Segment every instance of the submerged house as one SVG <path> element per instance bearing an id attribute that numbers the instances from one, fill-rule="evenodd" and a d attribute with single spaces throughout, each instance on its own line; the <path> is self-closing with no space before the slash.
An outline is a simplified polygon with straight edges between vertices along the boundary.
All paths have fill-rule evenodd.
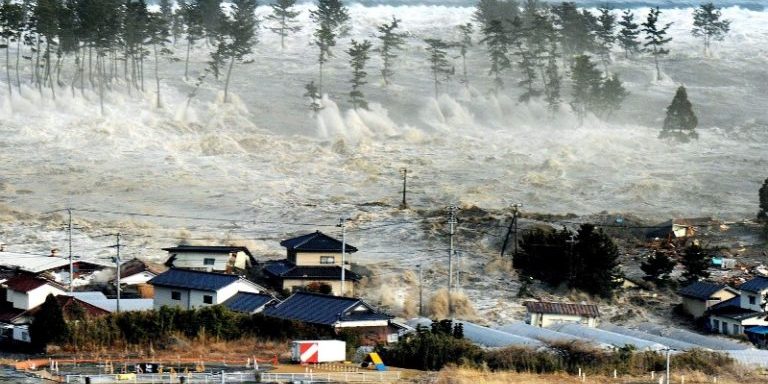
<path id="1" fill-rule="evenodd" d="M 231 273 L 237 270 L 245 270 L 251 267 L 255 262 L 255 258 L 247 247 L 239 246 L 208 246 L 178 245 L 177 247 L 162 248 L 170 254 L 165 264 L 169 267 L 211 272 L 222 272 Z"/>
<path id="2" fill-rule="evenodd" d="M 350 266 L 348 259 L 342 263 L 342 249 L 348 258 L 350 254 L 357 252 L 357 248 L 349 244 L 342 244 L 342 242 L 319 231 L 285 240 L 280 243 L 287 250 L 287 257 L 283 260 L 268 262 L 263 271 L 275 287 L 283 291 L 294 292 L 307 289 L 316 290 L 335 295 L 353 295 L 355 284 L 361 279 L 360 275 L 349 270 Z M 342 292 L 342 277 L 344 281 L 344 292 Z"/>

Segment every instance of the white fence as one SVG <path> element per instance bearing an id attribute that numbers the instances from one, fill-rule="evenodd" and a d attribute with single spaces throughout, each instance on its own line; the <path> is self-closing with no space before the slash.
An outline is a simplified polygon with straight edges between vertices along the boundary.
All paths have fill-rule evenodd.
<path id="1" fill-rule="evenodd" d="M 397 382 L 400 378 L 400 372 L 327 372 L 323 373 L 261 373 L 261 382 L 274 382 L 283 383 L 287 382 L 291 383 L 295 382 L 318 383 L 338 383 L 342 382 L 349 383 L 388 383 Z"/>

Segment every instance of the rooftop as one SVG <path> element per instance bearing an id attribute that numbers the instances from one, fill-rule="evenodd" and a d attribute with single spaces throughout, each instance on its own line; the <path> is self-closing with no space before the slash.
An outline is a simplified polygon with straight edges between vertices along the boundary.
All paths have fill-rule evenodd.
<path id="1" fill-rule="evenodd" d="M 264 314 L 268 316 L 314 324 L 333 326 L 339 322 L 362 321 L 389 320 L 391 316 L 379 312 L 360 299 L 304 292 L 297 292 L 281 303 L 264 310 Z"/>
<path id="2" fill-rule="evenodd" d="M 680 289 L 677 293 L 681 296 L 702 300 L 708 300 L 718 291 L 725 289 L 732 291 L 732 293 L 737 294 L 737 291 L 724 284 L 719 284 L 703 281 L 696 281 Z"/>
<path id="3" fill-rule="evenodd" d="M 123 278 L 130 276 L 146 271 L 151 273 L 155 275 L 158 275 L 164 272 L 168 269 L 165 265 L 154 263 L 149 262 L 136 258 L 128 261 L 122 264 L 120 274 L 122 279 Z"/>
<path id="4" fill-rule="evenodd" d="M 40 273 L 46 271 L 65 267 L 69 265 L 68 259 L 57 257 L 19 253 L 5 252 L 0 252 L 0 266 L 9 269 L 18 269 L 26 272 L 35 273 Z"/>
<path id="5" fill-rule="evenodd" d="M 768 289 L 768 277 L 758 276 L 740 285 L 739 288 L 741 290 L 755 293 L 759 293 L 763 290 Z"/>
<path id="6" fill-rule="evenodd" d="M 152 285 L 170 287 L 208 291 L 216 291 L 239 280 L 240 276 L 230 274 L 207 272 L 189 270 L 173 268 L 147 281 Z"/>
<path id="7" fill-rule="evenodd" d="M 273 301 L 278 301 L 270 295 L 264 294 L 258 294 L 247 292 L 238 292 L 238 293 L 224 302 L 223 305 L 234 311 L 248 313 L 252 313 L 257 310 Z"/>
<path id="8" fill-rule="evenodd" d="M 64 289 L 56 283 L 53 282 L 44 278 L 27 274 L 21 274 L 10 279 L 6 283 L 8 289 L 18 292 L 28 292 L 47 284 L 62 290 Z"/>
<path id="9" fill-rule="evenodd" d="M 279 245 L 286 247 L 289 251 L 312 252 L 342 252 L 342 242 L 319 231 L 316 232 L 289 239 L 281 241 Z M 352 253 L 357 252 L 357 248 L 347 243 L 344 245 L 346 253 Z"/>
<path id="10" fill-rule="evenodd" d="M 162 249 L 170 253 L 198 252 L 213 253 L 232 253 L 243 252 L 249 256 L 254 257 L 250 251 L 247 247 L 241 246 L 211 246 L 189 245 L 179 245 L 175 247 L 164 248 Z"/>
<path id="11" fill-rule="evenodd" d="M 591 304 L 575 304 L 551 302 L 531 301 L 526 301 L 524 304 L 529 312 L 536 313 L 572 315 L 595 317 L 599 317 L 599 313 L 597 305 Z"/>

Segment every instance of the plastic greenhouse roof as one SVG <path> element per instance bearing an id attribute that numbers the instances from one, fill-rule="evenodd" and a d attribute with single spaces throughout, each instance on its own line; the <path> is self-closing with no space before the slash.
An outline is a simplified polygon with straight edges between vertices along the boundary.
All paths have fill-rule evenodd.
<path id="1" fill-rule="evenodd" d="M 582 326 L 577 324 L 566 324 L 553 325 L 549 328 L 558 332 L 589 339 L 599 342 L 612 345 L 618 347 L 622 347 L 626 345 L 630 345 L 640 350 L 645 350 L 658 351 L 668 348 L 665 345 L 654 342 L 604 330 Z"/>
<path id="2" fill-rule="evenodd" d="M 676 350 L 685 351 L 693 349 L 709 349 L 699 345 L 667 337 L 657 335 L 608 323 L 603 323 L 598 328 L 608 331 L 638 338 L 658 343 L 669 347 Z"/>
<path id="3" fill-rule="evenodd" d="M 682 329 L 647 323 L 643 323 L 638 326 L 639 330 L 652 334 L 674 339 L 697 345 L 717 351 L 754 349 L 751 345 L 745 344 L 719 337 L 707 336 Z"/>
<path id="4" fill-rule="evenodd" d="M 474 343 L 486 347 L 504 347 L 513 346 L 536 347 L 540 347 L 545 345 L 540 341 L 535 339 L 514 335 L 504 332 L 464 321 L 454 321 L 463 325 L 464 337 Z M 409 320 L 408 325 L 415 327 L 419 325 L 428 327 L 432 324 L 432 320 L 423 318 Z"/>

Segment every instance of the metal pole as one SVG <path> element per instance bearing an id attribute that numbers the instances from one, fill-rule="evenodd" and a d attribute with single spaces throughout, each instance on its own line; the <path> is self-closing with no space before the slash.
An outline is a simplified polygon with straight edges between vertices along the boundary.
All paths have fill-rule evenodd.
<path id="1" fill-rule="evenodd" d="M 419 281 L 419 309 L 418 313 L 420 317 L 423 316 L 423 270 L 421 264 L 418 265 Z"/>
<path id="2" fill-rule="evenodd" d="M 120 256 L 120 240 L 121 234 L 117 232 L 116 237 L 117 242 L 116 243 L 116 273 L 117 293 L 116 308 L 116 312 L 119 313 L 120 311 L 120 297 L 121 293 L 120 280 L 120 265 L 121 261 Z"/>
<path id="3" fill-rule="evenodd" d="M 401 169 L 403 176 L 403 181 L 402 198 L 402 202 L 400 208 L 402 209 L 406 209 L 407 207 L 406 195 L 407 187 L 406 189 L 407 172 L 408 172 L 407 168 L 403 168 Z"/>
<path id="4" fill-rule="evenodd" d="M 68 216 L 68 246 L 69 250 L 68 254 L 69 258 L 69 274 L 70 278 L 69 285 L 69 291 L 73 293 L 73 286 L 74 274 L 72 250 L 72 212 L 71 208 L 67 208 Z"/>
<path id="5" fill-rule="evenodd" d="M 666 383 L 668 384 L 672 383 L 670 381 L 670 359 L 671 349 L 668 348 L 666 351 L 667 352 L 666 357 Z"/>
<path id="6" fill-rule="evenodd" d="M 346 234 L 345 219 L 340 217 L 339 221 L 339 225 L 342 229 L 342 249 L 341 272 L 341 289 L 340 296 L 345 296 L 345 279 L 346 247 Z"/>
<path id="7" fill-rule="evenodd" d="M 456 223 L 455 212 L 458 208 L 454 205 L 450 205 L 448 208 L 449 214 L 449 265 L 448 288 L 448 296 L 449 314 L 452 318 L 453 314 L 453 305 L 451 296 L 453 288 L 453 266 L 454 246 L 454 242 L 453 238 L 454 234 L 454 226 Z"/>
<path id="8" fill-rule="evenodd" d="M 514 255 L 517 255 L 518 251 L 518 224 L 519 210 L 522 206 L 523 205 L 518 203 L 512 205 L 513 211 L 514 234 Z"/>

